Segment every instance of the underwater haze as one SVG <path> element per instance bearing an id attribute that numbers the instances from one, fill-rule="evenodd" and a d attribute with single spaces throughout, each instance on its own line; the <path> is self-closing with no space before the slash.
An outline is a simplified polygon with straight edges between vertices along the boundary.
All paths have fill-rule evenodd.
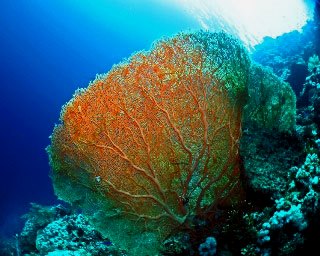
<path id="1" fill-rule="evenodd" d="M 288 57 L 292 52 L 286 52 L 286 57 L 273 58 L 269 56 L 279 56 L 287 48 L 283 42 L 290 42 L 290 49 L 310 41 L 307 37 L 300 36 L 305 26 L 313 20 L 315 6 L 320 4 L 315 0 L 288 0 L 284 1 L 250 0 L 243 1 L 229 0 L 148 0 L 96 0 L 92 1 L 60 0 L 1 0 L 0 5 L 0 107 L 1 111 L 0 132 L 1 152 L 0 171 L 0 238 L 10 239 L 20 232 L 24 224 L 20 217 L 28 211 L 32 202 L 42 205 L 55 205 L 62 202 L 57 199 L 51 179 L 52 171 L 45 148 L 53 142 L 49 140 L 54 128 L 59 122 L 61 107 L 71 99 L 78 88 L 84 88 L 100 74 L 106 73 L 115 65 L 141 50 L 149 50 L 157 39 L 172 37 L 183 30 L 189 33 L 200 30 L 211 32 L 223 31 L 239 40 L 252 60 L 262 65 L 271 67 L 274 71 L 266 71 L 258 66 L 251 78 L 261 72 L 277 83 L 279 89 L 292 100 L 290 106 L 295 105 L 295 98 L 303 89 L 308 75 L 312 81 L 318 69 L 317 58 L 313 59 L 315 64 L 308 69 L 309 57 L 319 54 L 319 47 L 314 42 L 320 42 L 317 38 L 308 45 L 312 45 L 302 53 L 294 52 L 297 57 L 293 58 Z M 287 152 L 298 155 L 294 161 L 286 163 L 286 168 L 305 163 L 301 159 L 312 153 L 319 154 L 320 140 L 315 134 L 310 140 L 300 133 L 301 139 L 309 142 Z M 268 197 L 266 205 L 270 206 L 274 191 L 270 189 L 261 189 L 264 198 Z M 287 145 L 285 139 L 291 136 L 280 136 L 275 139 L 282 145 Z M 249 159 L 252 153 L 249 148 L 245 148 L 243 159 Z M 256 139 L 245 133 L 244 140 L 249 144 Z M 310 133 L 314 133 L 318 124 L 314 121 L 315 125 L 306 128 Z M 295 93 L 295 97 L 285 85 L 283 81 L 289 82 Z M 299 148 L 314 149 L 314 141 L 318 141 L 319 149 L 307 151 Z M 289 73 L 287 66 L 293 64 L 296 71 Z M 279 133 L 290 130 L 289 134 L 296 133 L 285 126 Z M 308 27 L 308 36 L 313 34 L 316 29 Z M 306 109 L 300 117 L 312 116 Z M 304 98 L 297 102 L 302 106 L 308 100 Z M 273 40 L 284 35 L 289 35 L 287 39 Z M 266 246 L 262 241 L 259 246 L 264 250 Z M 266 127 L 274 121 L 264 122 Z M 270 142 L 275 148 L 280 145 Z M 320 106 L 312 101 L 312 106 Z M 20 253 L 24 249 L 14 249 Z M 298 33 L 291 37 L 289 33 Z M 295 149 L 301 153 L 292 153 Z M 307 121 L 299 123 L 304 126 Z M 212 253 L 199 255 L 216 255 Z M 184 203 L 189 201 L 183 197 Z M 282 63 L 276 63 L 280 58 Z M 313 83 L 312 88 L 317 88 Z"/>

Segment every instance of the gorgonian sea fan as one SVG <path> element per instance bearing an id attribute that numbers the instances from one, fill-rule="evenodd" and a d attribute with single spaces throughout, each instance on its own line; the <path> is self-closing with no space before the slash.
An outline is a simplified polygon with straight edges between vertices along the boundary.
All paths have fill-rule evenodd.
<path id="1" fill-rule="evenodd" d="M 181 33 L 171 38 L 167 38 L 157 42 L 149 52 L 137 52 L 127 60 L 113 67 L 107 74 L 99 76 L 85 89 L 78 90 L 71 101 L 64 106 L 61 115 L 61 123 L 55 127 L 48 150 L 53 173 L 52 177 L 56 194 L 64 200 L 78 205 L 92 216 L 96 226 L 117 243 L 133 252 L 137 249 L 142 256 L 141 248 L 150 254 L 156 243 L 176 229 L 189 227 L 193 216 L 207 217 L 214 213 L 215 206 L 222 201 L 236 201 L 237 197 L 234 192 L 239 186 L 239 163 L 238 148 L 241 126 L 241 115 L 246 93 L 246 88 L 249 60 L 245 51 L 237 41 L 223 33 L 196 32 L 198 33 Z"/>

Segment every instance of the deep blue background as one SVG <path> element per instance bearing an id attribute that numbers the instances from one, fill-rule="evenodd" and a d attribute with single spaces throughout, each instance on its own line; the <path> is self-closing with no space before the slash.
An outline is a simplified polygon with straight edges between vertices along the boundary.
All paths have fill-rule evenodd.
<path id="1" fill-rule="evenodd" d="M 99 73 L 107 72 L 113 64 L 117 63 L 135 51 L 149 48 L 153 40 L 165 35 L 171 35 L 181 30 L 197 28 L 195 22 L 173 7 L 157 4 L 153 1 L 136 0 L 89 0 L 85 1 L 73 0 L 1 0 L 0 6 L 0 143 L 0 235 L 11 235 L 18 230 L 20 215 L 26 212 L 31 202 L 48 205 L 56 202 L 49 176 L 50 170 L 45 148 L 49 143 L 48 137 L 51 133 L 54 125 L 58 120 L 61 106 L 70 99 L 76 88 L 86 86 Z"/>

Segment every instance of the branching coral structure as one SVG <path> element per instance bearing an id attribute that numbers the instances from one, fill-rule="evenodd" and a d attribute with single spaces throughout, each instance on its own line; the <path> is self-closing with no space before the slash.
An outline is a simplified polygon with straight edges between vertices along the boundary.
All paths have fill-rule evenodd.
<path id="1" fill-rule="evenodd" d="M 48 149 L 55 191 L 59 198 L 79 206 L 91 215 L 93 223 L 114 242 L 122 246 L 134 255 L 154 255 L 160 241 L 175 230 L 192 228 L 192 217 L 209 218 L 219 203 L 234 203 L 240 198 L 238 145 L 241 131 L 241 117 L 246 98 L 246 87 L 250 63 L 246 52 L 237 41 L 223 33 L 200 32 L 193 33 L 181 33 L 171 38 L 166 38 L 155 43 L 150 51 L 136 53 L 127 60 L 113 67 L 107 74 L 98 76 L 87 88 L 78 90 L 71 101 L 64 106 L 61 115 L 61 123 L 55 127 Z"/>

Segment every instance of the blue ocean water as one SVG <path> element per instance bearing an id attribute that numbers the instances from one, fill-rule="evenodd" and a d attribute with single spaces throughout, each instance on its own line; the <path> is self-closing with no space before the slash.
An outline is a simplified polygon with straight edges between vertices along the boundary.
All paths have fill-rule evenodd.
<path id="1" fill-rule="evenodd" d="M 171 35 L 181 30 L 198 28 L 196 22 L 184 13 L 163 5 L 154 5 L 153 1 L 135 1 L 129 4 L 125 1 L 108 1 L 104 0 L 88 1 L 57 0 L 53 1 L 33 0 L 23 0 L 7 1 L 0 1 L 0 105 L 1 112 L 0 131 L 1 153 L 0 170 L 0 235 L 11 236 L 19 229 L 20 216 L 28 210 L 30 202 L 48 205 L 56 202 L 49 176 L 50 172 L 45 148 L 49 143 L 49 136 L 58 120 L 61 106 L 70 99 L 74 91 L 79 87 L 86 87 L 89 82 L 94 79 L 96 74 L 107 72 L 112 66 L 136 51 L 149 48 L 154 40 L 165 35 Z"/>

